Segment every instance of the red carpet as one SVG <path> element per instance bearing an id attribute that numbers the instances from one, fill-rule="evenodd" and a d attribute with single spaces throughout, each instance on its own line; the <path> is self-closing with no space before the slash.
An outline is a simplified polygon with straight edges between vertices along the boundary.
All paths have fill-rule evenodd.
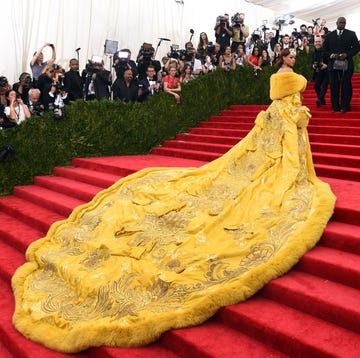
<path id="1" fill-rule="evenodd" d="M 345 358 L 360 357 L 360 74 L 353 77 L 354 94 L 351 113 L 332 113 L 329 104 L 319 108 L 315 106 L 314 92 L 310 83 L 304 95 L 304 104 L 308 105 L 313 116 L 308 127 L 316 171 L 323 180 L 329 182 L 337 197 L 336 210 L 319 244 L 304 256 L 294 269 L 284 276 L 271 282 L 261 291 L 247 302 L 223 308 L 210 320 L 200 326 L 166 332 L 158 342 L 144 348 L 94 348 L 82 353 L 72 355 L 78 357 L 222 357 L 340 357 Z M 266 106 L 247 106 L 235 105 L 184 134 L 179 134 L 176 139 L 164 142 L 162 147 L 153 148 L 151 155 L 135 156 L 73 159 L 71 167 L 54 168 L 54 176 L 36 177 L 33 185 L 16 187 L 12 196 L 0 198 L 0 280 L 1 284 L 0 347 L 0 357 L 65 357 L 69 355 L 54 352 L 25 339 L 12 327 L 11 320 L 14 304 L 10 283 L 10 279 L 16 268 L 24 262 L 24 253 L 29 243 L 43 236 L 52 223 L 68 216 L 74 207 L 90 200 L 97 192 L 110 185 L 121 177 L 145 167 L 174 166 L 199 166 L 222 155 L 251 129 L 257 112 Z"/>

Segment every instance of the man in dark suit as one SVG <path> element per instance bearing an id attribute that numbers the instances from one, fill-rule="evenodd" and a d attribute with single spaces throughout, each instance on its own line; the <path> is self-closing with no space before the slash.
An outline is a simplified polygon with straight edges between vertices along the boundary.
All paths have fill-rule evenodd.
<path id="1" fill-rule="evenodd" d="M 92 100 L 96 99 L 99 100 L 106 99 L 110 99 L 110 88 L 112 81 L 112 76 L 110 71 L 104 69 L 104 62 L 102 61 L 100 62 L 96 60 L 90 60 L 82 74 L 82 77 L 85 84 L 84 88 L 86 100 Z"/>
<path id="2" fill-rule="evenodd" d="M 139 89 L 138 94 L 138 100 L 140 101 L 144 101 L 149 97 L 147 96 L 152 95 L 159 92 L 160 88 L 160 84 L 156 75 L 156 71 L 155 66 L 151 65 L 148 65 L 146 73 L 147 77 L 139 81 L 138 85 Z"/>
<path id="3" fill-rule="evenodd" d="M 331 93 L 331 98 L 332 110 L 335 112 L 341 111 L 346 112 L 350 111 L 350 104 L 352 96 L 352 83 L 351 81 L 354 69 L 353 56 L 357 54 L 360 50 L 360 45 L 355 32 L 345 29 L 346 21 L 345 17 L 339 17 L 336 23 L 337 29 L 331 32 L 326 35 L 323 47 L 328 54 L 330 59 L 328 65 Z M 337 69 L 335 61 L 338 60 L 347 62 L 347 69 Z"/>
<path id="4" fill-rule="evenodd" d="M 83 82 L 79 72 L 79 62 L 77 59 L 73 58 L 72 60 L 71 58 L 69 65 L 70 65 L 70 69 L 69 71 L 65 73 L 64 80 L 64 85 L 68 92 L 70 102 L 71 101 L 72 101 L 83 98 Z"/>

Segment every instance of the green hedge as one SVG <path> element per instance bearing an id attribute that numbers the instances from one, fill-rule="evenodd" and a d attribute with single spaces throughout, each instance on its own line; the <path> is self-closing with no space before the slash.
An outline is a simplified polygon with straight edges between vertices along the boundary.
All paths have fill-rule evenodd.
<path id="1" fill-rule="evenodd" d="M 147 102 L 125 104 L 119 101 L 94 101 L 86 102 L 79 100 L 65 107 L 63 118 L 55 121 L 49 112 L 44 117 L 31 118 L 15 128 L 0 131 L 0 147 L 10 143 L 14 149 L 14 155 L 10 158 L 0 161 L 0 195 L 10 194 L 14 186 L 32 183 L 34 176 L 51 174 L 54 166 L 69 165 L 72 158 L 114 155 L 144 154 L 149 152 L 152 147 L 159 145 L 166 139 L 174 138 L 178 132 L 186 132 L 189 127 L 197 126 L 200 121 L 208 120 L 209 116 L 217 114 L 232 104 L 269 104 L 269 76 L 278 70 L 276 66 L 266 68 L 255 77 L 251 68 L 239 67 L 233 74 L 218 70 L 196 79 L 183 86 L 180 106 L 175 103 L 173 96 L 164 93 L 151 97 Z M 297 59 L 295 71 L 304 74 L 310 81 L 312 72 L 309 55 L 301 54 Z"/>

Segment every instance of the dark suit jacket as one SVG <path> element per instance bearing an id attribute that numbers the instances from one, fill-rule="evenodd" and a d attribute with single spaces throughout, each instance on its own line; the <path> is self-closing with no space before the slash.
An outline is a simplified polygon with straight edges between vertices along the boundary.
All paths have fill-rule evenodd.
<path id="1" fill-rule="evenodd" d="M 69 71 L 65 73 L 64 84 L 64 85 L 68 92 L 69 98 L 72 102 L 74 100 L 83 98 L 83 82 L 79 72 L 71 70 L 69 70 Z"/>
<path id="2" fill-rule="evenodd" d="M 344 29 L 342 34 L 340 38 L 338 37 L 337 30 L 335 30 L 327 34 L 323 46 L 324 50 L 325 50 L 330 58 L 330 54 L 335 54 L 346 53 L 348 62 L 348 69 L 353 71 L 354 67 L 353 56 L 357 54 L 360 50 L 360 45 L 355 32 L 345 29 Z M 329 71 L 333 70 L 333 66 L 334 60 L 330 59 L 328 67 Z"/>

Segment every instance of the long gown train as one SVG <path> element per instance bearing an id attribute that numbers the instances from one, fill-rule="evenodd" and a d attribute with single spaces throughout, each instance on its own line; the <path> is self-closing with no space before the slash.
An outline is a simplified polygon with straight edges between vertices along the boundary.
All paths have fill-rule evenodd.
<path id="1" fill-rule="evenodd" d="M 75 209 L 68 219 L 53 224 L 46 237 L 31 244 L 27 251 L 27 262 L 16 271 L 12 281 L 16 304 L 13 322 L 17 329 L 27 337 L 55 350 L 66 352 L 77 352 L 91 346 L 139 346 L 155 341 L 165 330 L 199 324 L 212 316 L 220 307 L 246 300 L 269 281 L 287 272 L 319 239 L 333 211 L 335 199 L 328 185 L 317 178 L 314 170 L 306 127 L 310 117 L 308 109 L 301 104 L 301 93 L 306 85 L 306 79 L 297 73 L 275 73 L 271 78 L 271 105 L 257 116 L 254 127 L 245 138 L 220 158 L 199 168 L 157 168 L 145 169 L 120 180 L 112 186 L 98 194 L 92 201 Z"/>

